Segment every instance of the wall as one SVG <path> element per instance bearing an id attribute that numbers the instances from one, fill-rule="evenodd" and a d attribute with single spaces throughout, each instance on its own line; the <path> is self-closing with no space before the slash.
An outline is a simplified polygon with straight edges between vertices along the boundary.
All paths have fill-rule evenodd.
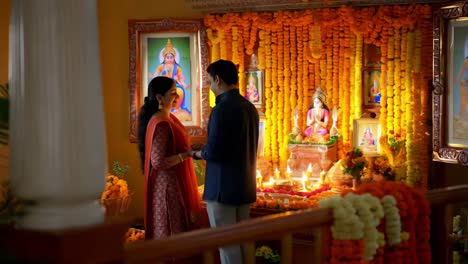
<path id="1" fill-rule="evenodd" d="M 129 185 L 129 189 L 134 192 L 133 199 L 129 213 L 136 216 L 143 216 L 143 178 L 140 166 L 140 159 L 136 144 L 129 143 L 129 103 L 128 80 L 128 28 L 127 23 L 128 19 L 145 19 L 174 17 L 195 18 L 202 18 L 201 14 L 191 11 L 184 0 L 173 0 L 162 8 L 160 1 L 148 0 L 123 0 L 119 1 L 111 0 L 98 0 L 98 6 L 99 26 L 103 91 L 104 95 L 105 127 L 106 125 L 108 165 L 111 169 L 112 162 L 117 160 L 130 165 L 130 171 L 127 180 Z"/>
<path id="2" fill-rule="evenodd" d="M 127 82 L 128 78 L 128 28 L 127 23 L 128 19 L 152 19 L 172 17 L 201 18 L 201 14 L 191 10 L 184 0 L 173 0 L 168 4 L 162 5 L 160 1 L 148 0 L 97 0 L 98 8 L 101 67 L 104 102 L 108 167 L 110 168 L 113 161 L 117 160 L 130 165 L 130 171 L 127 179 L 130 189 L 134 194 L 129 214 L 141 217 L 143 213 L 143 178 L 140 168 L 140 162 L 136 144 L 130 144 L 128 139 L 129 125 L 129 95 Z M 8 81 L 8 37 L 10 0 L 0 0 L 0 84 Z M 0 180 L 6 178 L 6 170 L 0 170 Z"/>

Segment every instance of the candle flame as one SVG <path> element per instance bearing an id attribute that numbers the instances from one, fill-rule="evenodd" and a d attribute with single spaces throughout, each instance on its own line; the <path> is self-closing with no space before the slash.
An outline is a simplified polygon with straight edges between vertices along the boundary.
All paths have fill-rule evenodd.
<path id="1" fill-rule="evenodd" d="M 302 186 L 303 190 L 306 190 L 307 174 L 306 176 L 305 172 L 302 172 L 302 178 L 301 183 L 302 181 Z"/>
<path id="2" fill-rule="evenodd" d="M 312 166 L 310 162 L 307 169 L 308 172 L 312 172 Z"/>

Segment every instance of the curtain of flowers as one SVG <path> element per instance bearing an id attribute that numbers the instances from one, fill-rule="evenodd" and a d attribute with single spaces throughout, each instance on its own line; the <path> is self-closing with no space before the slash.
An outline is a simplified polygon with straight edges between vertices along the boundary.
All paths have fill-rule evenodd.
<path id="1" fill-rule="evenodd" d="M 258 68 L 264 71 L 265 80 L 264 84 L 265 110 L 267 121 L 265 140 L 265 158 L 272 162 L 273 167 L 285 169 L 288 156 L 288 137 L 293 125 L 292 114 L 295 107 L 299 108 L 299 126 L 305 130 L 306 113 L 312 101 L 312 95 L 319 86 L 328 93 L 327 105 L 331 108 L 335 106 L 339 108 L 338 127 L 342 136 L 338 148 L 342 149 L 352 144 L 352 120 L 362 116 L 362 75 L 363 45 L 373 44 L 381 48 L 381 94 L 380 122 L 383 134 L 397 133 L 406 140 L 405 153 L 399 158 L 401 172 L 398 178 L 412 186 L 426 187 L 426 177 L 419 177 L 428 174 L 429 156 L 429 131 L 426 122 L 430 115 L 428 105 L 429 92 L 427 85 L 431 78 L 432 42 L 432 26 L 431 7 L 427 5 L 396 6 L 385 6 L 360 8 L 344 7 L 333 9 L 316 9 L 297 11 L 231 13 L 205 16 L 204 22 L 207 27 L 211 60 L 228 59 L 239 65 L 240 87 L 241 93 L 245 93 L 245 74 L 248 57 L 254 52 L 259 58 Z"/>

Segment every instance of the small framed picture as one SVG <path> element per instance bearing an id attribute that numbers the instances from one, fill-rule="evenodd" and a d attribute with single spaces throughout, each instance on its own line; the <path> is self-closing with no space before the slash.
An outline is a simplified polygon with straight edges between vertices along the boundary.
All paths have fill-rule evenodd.
<path id="1" fill-rule="evenodd" d="M 379 139 L 381 134 L 380 127 L 379 119 L 367 118 L 354 119 L 353 130 L 353 147 L 359 148 L 365 156 L 378 156 L 380 152 L 380 148 Z"/>
<path id="2" fill-rule="evenodd" d="M 262 71 L 258 70 L 256 71 L 247 71 L 245 80 L 246 80 L 246 92 L 245 97 L 257 107 L 263 105 L 264 101 L 264 97 L 263 90 L 264 92 L 263 81 L 263 76 Z"/>
<path id="3" fill-rule="evenodd" d="M 381 69 L 366 69 L 363 73 L 363 106 L 376 106 L 380 105 L 381 93 L 380 85 L 381 85 L 380 81 L 381 77 Z"/>
<path id="4" fill-rule="evenodd" d="M 381 52 L 380 47 L 377 46 L 372 44 L 368 44 L 364 45 L 364 68 L 371 67 L 380 69 L 381 65 Z"/>

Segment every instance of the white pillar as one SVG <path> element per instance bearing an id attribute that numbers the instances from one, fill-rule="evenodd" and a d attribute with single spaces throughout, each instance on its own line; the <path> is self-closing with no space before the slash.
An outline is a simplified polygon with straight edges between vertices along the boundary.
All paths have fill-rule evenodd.
<path id="1" fill-rule="evenodd" d="M 20 228 L 50 230 L 91 225 L 103 222 L 104 212 L 98 201 L 105 184 L 105 156 L 104 127 L 97 24 L 97 7 L 96 0 L 13 0 L 11 4 L 10 33 L 10 95 L 11 103 L 10 126 L 10 176 L 14 192 L 21 198 L 31 201 L 33 205 L 27 207 L 26 215 L 18 220 L 18 224 Z"/>

